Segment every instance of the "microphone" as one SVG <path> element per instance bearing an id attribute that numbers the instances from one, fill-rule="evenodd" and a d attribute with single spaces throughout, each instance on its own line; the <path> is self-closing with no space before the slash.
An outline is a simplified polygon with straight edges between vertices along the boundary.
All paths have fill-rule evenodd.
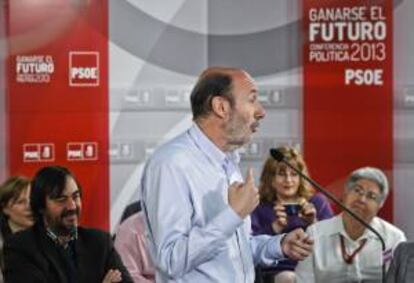
<path id="1" fill-rule="evenodd" d="M 375 229 L 368 223 L 339 201 L 335 196 L 325 189 L 320 185 L 309 177 L 304 174 L 297 168 L 288 162 L 285 158 L 282 152 L 275 148 L 270 148 L 270 154 L 273 158 L 279 162 L 282 162 L 297 173 L 300 176 L 306 180 L 316 188 L 320 192 L 350 215 L 365 227 L 371 231 L 377 236 L 381 243 L 382 247 L 382 256 L 384 257 L 386 247 L 385 242 L 383 238 L 376 229 Z M 386 265 L 383 257 L 382 264 L 382 282 L 385 283 Z"/>

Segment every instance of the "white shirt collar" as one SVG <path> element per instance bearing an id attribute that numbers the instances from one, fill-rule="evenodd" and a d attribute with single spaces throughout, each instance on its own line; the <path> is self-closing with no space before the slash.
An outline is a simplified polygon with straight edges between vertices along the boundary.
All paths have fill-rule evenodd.
<path id="1" fill-rule="evenodd" d="M 199 127 L 195 122 L 189 130 L 189 134 L 197 146 L 212 162 L 220 165 L 221 166 L 226 163 L 226 159 L 235 163 L 237 165 L 240 161 L 240 155 L 237 149 L 231 152 L 225 153 L 214 144 L 205 134 Z"/>
<path id="2" fill-rule="evenodd" d="M 350 237 L 345 230 L 343 222 L 343 213 L 341 213 L 341 214 L 334 218 L 333 220 L 333 224 L 331 227 L 330 231 L 327 232 L 332 235 L 339 234 L 343 235 L 345 237 L 349 240 L 353 241 Z M 359 241 L 363 239 L 376 239 L 378 238 L 373 232 L 366 228 L 362 236 L 355 241 Z M 381 226 L 377 218 L 378 217 L 374 217 L 370 224 L 374 229 L 381 233 Z"/>

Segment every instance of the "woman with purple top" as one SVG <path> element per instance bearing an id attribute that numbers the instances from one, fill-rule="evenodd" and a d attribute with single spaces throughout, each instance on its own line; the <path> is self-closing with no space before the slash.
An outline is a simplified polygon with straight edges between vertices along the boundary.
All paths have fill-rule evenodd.
<path id="1" fill-rule="evenodd" d="M 309 183 L 302 178 L 294 171 L 286 165 L 270 157 L 265 162 L 261 175 L 259 188 L 260 200 L 260 204 L 253 212 L 251 216 L 253 235 L 263 234 L 274 235 L 276 234 L 287 233 L 299 227 L 304 229 L 311 224 L 317 221 L 333 217 L 333 210 L 326 198 L 320 194 L 315 194 Z M 277 149 L 284 155 L 286 160 L 296 167 L 304 174 L 308 176 L 308 171 L 303 158 L 295 149 L 288 147 L 282 147 Z M 296 262 L 287 260 L 282 262 L 274 269 L 279 272 L 275 278 L 275 282 L 294 282 L 294 274 L 291 270 L 295 268 Z"/>

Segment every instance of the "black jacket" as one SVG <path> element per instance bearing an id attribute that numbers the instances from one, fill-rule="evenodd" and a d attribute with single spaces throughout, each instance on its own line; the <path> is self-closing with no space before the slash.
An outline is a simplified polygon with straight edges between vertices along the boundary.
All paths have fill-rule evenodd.
<path id="1" fill-rule="evenodd" d="M 15 234 L 7 239 L 4 247 L 5 263 L 5 282 L 16 283 L 68 283 L 68 277 L 67 275 L 68 269 L 61 249 L 47 236 L 46 231 L 41 225 L 36 225 L 29 229 Z M 133 282 L 129 275 L 113 245 L 109 234 L 99 230 L 78 227 L 78 237 L 75 243 L 75 250 L 77 261 L 77 274 L 71 274 L 76 278 L 76 282 L 83 283 L 101 283 L 105 275 L 109 269 L 117 269 L 121 271 L 123 282 Z"/>

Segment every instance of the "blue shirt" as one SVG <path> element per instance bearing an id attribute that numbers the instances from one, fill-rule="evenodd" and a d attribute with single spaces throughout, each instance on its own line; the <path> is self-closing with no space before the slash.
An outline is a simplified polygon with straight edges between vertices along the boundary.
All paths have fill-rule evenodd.
<path id="1" fill-rule="evenodd" d="M 201 282 L 252 283 L 254 279 L 254 264 L 272 266 L 277 264 L 277 259 L 283 258 L 280 246 L 280 236 L 271 236 L 267 235 L 251 236 L 251 225 L 250 218 L 241 219 L 228 204 L 228 187 L 233 181 L 243 181 L 238 165 L 239 157 L 238 152 L 224 153 L 204 135 L 197 125 L 193 125 L 190 129 L 158 149 L 146 164 L 141 183 L 142 203 L 147 227 L 150 253 L 156 266 L 156 282 Z"/>

